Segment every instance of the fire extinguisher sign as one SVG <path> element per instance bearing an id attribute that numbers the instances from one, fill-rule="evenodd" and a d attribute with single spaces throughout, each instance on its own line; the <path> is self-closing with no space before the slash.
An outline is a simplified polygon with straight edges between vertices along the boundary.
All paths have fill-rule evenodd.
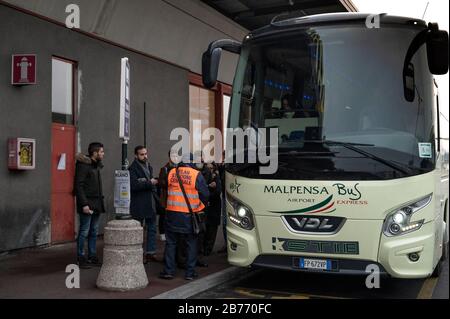
<path id="1" fill-rule="evenodd" d="M 12 85 L 31 85 L 36 84 L 36 80 L 37 60 L 36 55 L 32 54 L 17 54 L 12 56 L 12 78 L 11 76 Z"/>

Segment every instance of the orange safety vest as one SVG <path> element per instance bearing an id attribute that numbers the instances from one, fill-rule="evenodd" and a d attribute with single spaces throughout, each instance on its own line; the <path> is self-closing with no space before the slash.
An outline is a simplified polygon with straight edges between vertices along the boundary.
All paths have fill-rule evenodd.
<path id="1" fill-rule="evenodd" d="M 195 213 L 202 212 L 205 208 L 204 204 L 200 200 L 199 194 L 195 186 L 197 178 L 199 171 L 189 167 L 180 167 L 179 172 L 186 194 L 193 212 Z M 167 205 L 166 209 L 169 211 L 179 212 L 189 214 L 189 209 L 184 197 L 178 181 L 176 173 L 176 169 L 174 168 L 169 172 L 168 177 L 168 184 Z"/>

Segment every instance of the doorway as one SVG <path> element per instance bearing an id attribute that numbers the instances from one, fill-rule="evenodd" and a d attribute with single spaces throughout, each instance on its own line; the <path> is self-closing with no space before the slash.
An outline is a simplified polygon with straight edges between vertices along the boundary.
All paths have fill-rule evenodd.
<path id="1" fill-rule="evenodd" d="M 52 244 L 73 241 L 75 238 L 75 200 L 73 192 L 73 182 L 75 171 L 75 154 L 76 128 L 74 124 L 74 107 L 76 98 L 75 94 L 76 64 L 74 62 L 55 57 L 52 57 L 52 122 L 51 177 L 51 240 Z"/>

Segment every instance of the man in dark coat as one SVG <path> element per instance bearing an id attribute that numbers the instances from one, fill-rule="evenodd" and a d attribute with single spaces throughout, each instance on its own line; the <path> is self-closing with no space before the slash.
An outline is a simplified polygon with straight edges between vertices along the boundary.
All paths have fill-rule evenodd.
<path id="1" fill-rule="evenodd" d="M 130 212 L 134 219 L 138 220 L 142 225 L 147 227 L 147 241 L 145 251 L 144 261 L 159 261 L 156 256 L 156 235 L 157 231 L 156 220 L 156 211 L 157 203 L 155 202 L 158 198 L 156 186 L 158 183 L 157 179 L 153 178 L 153 170 L 151 166 L 148 162 L 148 154 L 147 149 L 143 146 L 137 146 L 135 149 L 135 159 L 129 169 L 130 173 L 131 195 Z"/>
<path id="2" fill-rule="evenodd" d="M 217 166 L 213 163 L 207 164 L 207 168 L 210 172 L 211 177 L 208 186 L 210 192 L 210 196 L 208 206 L 206 209 L 206 231 L 204 235 L 203 242 L 203 255 L 208 256 L 212 253 L 216 239 L 217 235 L 218 227 L 221 223 L 221 219 L 222 199 L 221 200 L 222 185 L 220 175 Z"/>
<path id="3" fill-rule="evenodd" d="M 103 166 L 102 162 L 104 155 L 104 151 L 103 144 L 99 143 L 90 143 L 88 150 L 89 155 L 77 154 L 76 159 L 76 168 L 74 182 L 74 192 L 76 197 L 77 211 L 80 219 L 77 246 L 78 265 L 82 268 L 90 268 L 90 265 L 101 265 L 96 255 L 96 243 L 99 225 L 99 220 L 100 214 L 105 212 L 104 200 L 100 170 Z M 88 237 L 88 258 L 86 259 L 84 252 L 84 243 Z"/>
<path id="4" fill-rule="evenodd" d="M 224 241 L 224 246 L 217 252 L 220 253 L 226 253 L 227 251 L 227 229 L 226 231 L 227 221 L 226 202 L 225 181 L 226 172 L 225 168 L 226 160 L 226 153 L 224 150 L 223 155 L 223 162 L 218 164 L 217 163 L 220 178 L 221 182 L 221 201 L 222 223 L 222 229 Z"/>

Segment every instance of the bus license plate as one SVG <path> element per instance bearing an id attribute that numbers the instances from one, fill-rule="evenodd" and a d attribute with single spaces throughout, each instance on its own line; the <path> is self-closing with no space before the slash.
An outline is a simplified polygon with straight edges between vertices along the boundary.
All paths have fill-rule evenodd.
<path id="1" fill-rule="evenodd" d="M 314 259 L 300 258 L 300 263 L 299 267 L 302 269 L 309 269 L 324 270 L 328 270 L 328 271 L 332 270 L 332 264 L 330 260 L 322 260 Z"/>

